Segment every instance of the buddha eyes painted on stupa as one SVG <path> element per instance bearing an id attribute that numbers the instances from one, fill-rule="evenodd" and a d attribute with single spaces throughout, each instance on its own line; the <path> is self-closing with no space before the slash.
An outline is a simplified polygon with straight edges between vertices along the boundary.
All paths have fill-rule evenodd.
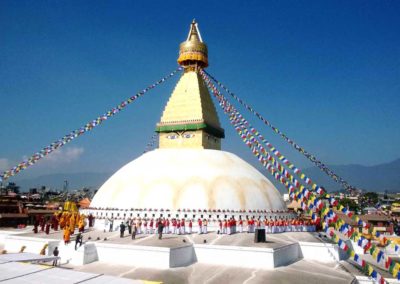
<path id="1" fill-rule="evenodd" d="M 191 138 L 195 136 L 195 134 L 191 133 L 186 133 L 188 134 L 184 134 L 183 137 L 186 138 Z"/>
<path id="2" fill-rule="evenodd" d="M 181 137 L 187 139 L 193 138 L 196 135 L 193 133 L 187 133 L 183 134 L 172 134 L 167 136 L 166 138 L 169 139 L 173 140 L 178 139 Z"/>
<path id="3" fill-rule="evenodd" d="M 180 138 L 179 137 L 179 136 L 175 134 L 176 135 L 168 135 L 167 138 L 172 140 Z"/>

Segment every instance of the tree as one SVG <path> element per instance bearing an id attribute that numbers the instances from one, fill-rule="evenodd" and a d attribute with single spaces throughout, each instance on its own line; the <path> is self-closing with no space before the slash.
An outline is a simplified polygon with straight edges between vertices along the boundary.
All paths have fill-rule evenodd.
<path id="1" fill-rule="evenodd" d="M 371 206 L 375 206 L 375 204 L 377 204 L 379 200 L 378 194 L 375 192 L 368 192 L 362 195 L 362 200 L 363 204 L 369 205 Z"/>
<path id="2" fill-rule="evenodd" d="M 19 188 L 21 188 L 14 183 L 13 182 L 9 182 L 6 188 L 6 191 L 10 191 L 15 193 L 18 194 L 19 194 Z"/>
<path id="3" fill-rule="evenodd" d="M 347 198 L 344 198 L 338 201 L 339 205 L 342 205 L 344 207 L 349 208 L 350 211 L 355 211 L 355 212 L 359 211 L 359 207 L 356 203 L 356 202 L 352 200 Z"/>

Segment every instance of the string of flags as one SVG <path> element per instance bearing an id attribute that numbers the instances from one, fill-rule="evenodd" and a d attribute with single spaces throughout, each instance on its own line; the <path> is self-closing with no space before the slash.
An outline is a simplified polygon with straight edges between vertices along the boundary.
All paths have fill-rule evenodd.
<path id="1" fill-rule="evenodd" d="M 212 84 L 210 80 L 205 76 L 203 78 L 208 86 L 212 91 L 214 95 L 217 99 L 220 105 L 226 114 L 228 114 L 230 122 L 238 134 L 242 139 L 247 146 L 251 148 L 252 152 L 259 160 L 263 165 L 271 174 L 273 177 L 282 183 L 289 189 L 295 187 L 281 175 L 278 172 L 273 165 L 269 163 L 267 159 L 261 154 L 261 150 L 258 144 L 256 147 L 256 139 L 249 138 L 249 134 L 243 123 L 237 118 L 235 114 L 236 110 L 218 91 Z"/>
<path id="2" fill-rule="evenodd" d="M 369 253 L 373 259 L 378 264 L 384 265 L 386 269 L 388 269 L 390 274 L 391 274 L 400 281 L 400 272 L 399 274 L 400 264 L 393 261 L 384 251 L 379 248 L 369 240 L 367 239 L 358 232 L 358 228 L 355 229 L 350 226 L 340 219 L 336 219 L 336 223 L 329 224 L 330 227 L 326 226 L 325 230 L 329 233 L 330 236 L 335 236 L 333 226 L 343 235 L 347 237 L 353 241 L 356 245 L 363 249 L 365 253 Z M 369 266 L 368 273 L 373 279 L 379 283 L 380 279 L 380 275 L 375 273 L 371 270 L 371 266 Z M 375 236 L 380 238 L 380 240 L 384 240 L 385 238 L 383 235 L 376 231 Z M 397 254 L 400 248 L 397 244 L 393 244 L 394 249 Z M 363 228 L 369 228 L 363 221 Z M 326 214 L 327 209 L 321 213 Z M 354 219 L 355 221 L 358 217 Z M 358 259 L 353 259 L 356 261 Z M 337 236 L 335 239 L 337 240 Z"/>
<path id="3" fill-rule="evenodd" d="M 285 164 L 293 172 L 298 174 L 306 185 L 313 184 L 311 189 L 321 196 L 330 197 L 330 196 L 326 194 L 324 189 L 313 182 L 306 175 L 301 173 L 300 169 L 296 167 L 286 158 L 268 141 L 252 126 L 249 123 L 227 100 L 211 82 L 207 75 L 201 70 L 200 72 L 203 78 L 219 102 L 220 106 L 223 108 L 225 113 L 229 113 L 229 119 L 234 121 L 234 126 L 236 130 L 240 126 L 239 134 L 242 139 L 248 138 L 246 143 L 250 147 L 252 143 L 259 150 L 253 153 L 265 167 L 265 160 L 272 162 L 275 167 L 280 173 L 279 180 L 289 189 L 289 193 L 293 193 L 293 186 L 300 189 L 303 194 L 309 195 L 311 191 L 299 182 L 282 164 Z M 266 148 L 260 145 L 263 142 L 268 148 L 278 159 L 273 158 L 268 152 Z M 257 139 L 260 139 L 260 144 Z"/>
<path id="4" fill-rule="evenodd" d="M 350 190 L 354 188 L 346 181 L 332 170 L 330 169 L 313 155 L 300 146 L 293 140 L 286 135 L 273 125 L 259 113 L 232 92 L 224 85 L 214 77 L 205 71 L 202 70 L 205 74 L 211 78 L 216 84 L 222 88 L 231 96 L 236 100 L 249 111 L 262 121 L 265 124 L 270 127 L 273 131 L 279 135 L 287 142 L 299 152 L 301 153 L 308 159 L 329 176 L 336 182 L 340 183 L 345 190 Z"/>
<path id="5" fill-rule="evenodd" d="M 321 210 L 321 217 L 324 221 L 322 224 L 325 230 L 332 230 L 331 236 L 333 235 L 333 226 L 341 233 L 345 236 L 349 237 L 349 239 L 353 240 L 356 245 L 362 248 L 365 252 L 369 252 L 374 260 L 378 263 L 384 262 L 385 266 L 394 277 L 400 279 L 399 270 L 400 266 L 395 264 L 392 260 L 387 254 L 361 235 L 358 231 L 358 228 L 355 229 L 348 224 L 336 215 L 337 214 L 330 208 L 326 206 Z M 357 216 L 352 216 L 348 210 L 342 206 L 338 206 L 338 210 L 350 217 L 352 220 L 356 221 L 358 225 L 368 229 L 369 225 L 363 221 Z M 399 246 L 395 244 L 392 244 L 395 251 L 398 255 L 399 250 Z M 317 220 L 317 214 L 313 213 L 312 216 L 313 220 Z M 376 233 L 377 237 L 381 237 L 380 233 Z M 369 271 L 369 272 L 371 276 L 372 271 Z M 336 237 L 335 239 L 337 242 L 338 240 Z M 379 274 L 378 276 L 377 276 L 379 281 Z M 382 239 L 385 237 L 383 235 Z"/>
<path id="6" fill-rule="evenodd" d="M 56 141 L 45 147 L 17 165 L 10 169 L 0 174 L 0 182 L 7 179 L 34 164 L 49 154 L 68 143 L 79 136 L 90 131 L 102 123 L 109 118 L 113 116 L 121 111 L 127 106 L 146 93 L 150 90 L 161 84 L 174 75 L 183 69 L 180 67 L 175 70 L 136 94 L 125 100 L 115 107 L 91 121 L 87 123 L 83 126 L 69 133 Z"/>
<path id="7" fill-rule="evenodd" d="M 360 268 L 377 283 L 382 284 L 386 282 L 383 276 L 379 272 L 374 269 L 372 265 L 369 264 L 358 254 L 346 244 L 346 242 L 339 237 L 334 231 L 332 227 L 325 228 L 327 234 L 334 242 L 338 243 L 339 248 L 346 252 L 349 256 L 349 258 L 355 262 Z M 400 279 L 399 267 L 398 263 L 391 262 L 391 274 L 398 279 Z M 382 251 L 371 254 L 376 254 L 376 259 L 378 263 L 383 260 L 383 255 Z"/>
<path id="8" fill-rule="evenodd" d="M 157 141 L 158 135 L 157 131 L 156 133 L 153 134 L 150 140 L 146 146 L 144 151 L 143 152 L 143 153 L 147 153 L 149 151 L 153 149 Z"/>
<path id="9" fill-rule="evenodd" d="M 319 221 L 323 218 L 325 227 L 328 228 L 332 225 L 336 226 L 340 224 L 344 225 L 348 233 L 350 227 L 352 236 L 359 236 L 359 233 L 352 228 L 341 219 L 337 215 L 331 208 L 330 210 L 323 201 L 315 196 L 316 191 L 311 191 L 304 187 L 300 188 L 294 186 L 284 178 L 291 175 L 287 173 L 283 176 L 278 173 L 276 169 L 282 172 L 284 168 L 275 162 L 273 166 L 266 161 L 272 160 L 270 156 L 251 133 L 256 133 L 254 128 L 247 129 L 248 123 L 226 99 L 210 81 L 206 75 L 202 75 L 205 81 L 217 99 L 224 112 L 228 114 L 231 123 L 246 145 L 250 147 L 253 153 L 259 160 L 269 171 L 274 177 L 288 188 L 290 193 L 290 197 L 301 201 L 302 208 L 312 214 L 313 221 Z M 379 283 L 384 283 L 383 277 L 369 265 L 357 255 L 352 255 L 354 261 L 363 267 L 366 267 L 366 273 Z M 374 250 L 370 254 L 379 262 L 385 259 L 389 268 L 391 259 L 383 254 L 385 253 L 374 246 Z M 353 216 L 352 212 L 340 205 L 339 210 L 344 214 L 357 222 L 357 224 L 367 227 L 368 225 L 357 216 Z M 328 195 L 324 195 L 330 206 L 335 207 L 339 204 L 336 199 Z M 347 244 L 342 240 L 334 238 L 339 247 L 345 251 L 349 250 Z M 398 272 L 398 267 L 392 264 L 394 277 L 399 277 Z M 317 212 L 322 213 L 320 218 Z M 396 251 L 398 251 L 398 246 Z"/>

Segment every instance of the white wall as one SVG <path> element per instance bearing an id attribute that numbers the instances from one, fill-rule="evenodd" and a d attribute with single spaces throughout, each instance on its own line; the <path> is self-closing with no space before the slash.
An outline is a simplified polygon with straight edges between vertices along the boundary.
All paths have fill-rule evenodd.
<path id="1" fill-rule="evenodd" d="M 15 252 L 13 253 L 19 252 L 22 246 L 26 246 L 24 252 L 28 252 L 32 253 L 39 254 L 45 244 L 49 244 L 49 242 L 59 242 L 59 240 L 53 239 L 47 239 L 28 237 L 24 237 L 16 235 L 10 235 L 6 237 L 5 242 L 5 249 L 9 253 Z"/>
<path id="2" fill-rule="evenodd" d="M 273 249 L 269 248 L 236 247 L 234 246 L 208 245 L 196 244 L 194 246 L 197 259 L 198 263 L 204 263 L 220 265 L 238 266 L 242 267 L 257 268 L 265 268 L 270 269 L 274 268 L 274 264 Z"/>
<path id="3" fill-rule="evenodd" d="M 301 253 L 301 255 L 304 259 L 320 261 L 321 262 L 332 262 L 336 260 L 340 260 L 338 249 L 337 245 L 329 244 L 325 243 L 303 242 L 299 242 Z"/>
<path id="4" fill-rule="evenodd" d="M 130 265 L 144 267 L 149 267 L 154 268 L 165 269 L 169 268 L 170 258 L 170 249 L 168 248 L 157 247 L 141 246 L 124 245 L 120 245 L 101 243 L 96 243 L 98 258 L 100 261 L 105 262 L 117 264 Z"/>

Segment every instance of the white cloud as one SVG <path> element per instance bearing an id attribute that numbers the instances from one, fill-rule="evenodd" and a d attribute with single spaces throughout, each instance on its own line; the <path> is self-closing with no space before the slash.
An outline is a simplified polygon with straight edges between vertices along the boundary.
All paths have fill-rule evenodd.
<path id="1" fill-rule="evenodd" d="M 38 170 L 41 174 L 45 170 L 47 174 L 52 169 L 57 169 L 73 162 L 77 160 L 81 157 L 84 152 L 84 147 L 66 147 L 64 148 L 60 148 L 44 157 L 35 165 L 30 166 L 29 169 L 33 169 L 37 168 L 36 174 Z M 16 165 L 20 162 L 27 160 L 29 157 L 24 155 L 21 160 L 15 161 L 5 158 L 0 158 L 0 175 L 4 171 L 8 170 L 12 167 Z"/>
<path id="2" fill-rule="evenodd" d="M 47 161 L 48 163 L 57 164 L 63 164 L 72 162 L 78 159 L 84 152 L 84 148 L 82 147 L 70 147 L 66 148 L 62 148 L 55 151 L 50 154 L 44 158 L 43 157 L 43 161 Z"/>
<path id="3" fill-rule="evenodd" d="M 10 163 L 8 159 L 6 158 L 0 158 L 0 171 L 4 171 L 9 169 L 10 167 Z"/>

